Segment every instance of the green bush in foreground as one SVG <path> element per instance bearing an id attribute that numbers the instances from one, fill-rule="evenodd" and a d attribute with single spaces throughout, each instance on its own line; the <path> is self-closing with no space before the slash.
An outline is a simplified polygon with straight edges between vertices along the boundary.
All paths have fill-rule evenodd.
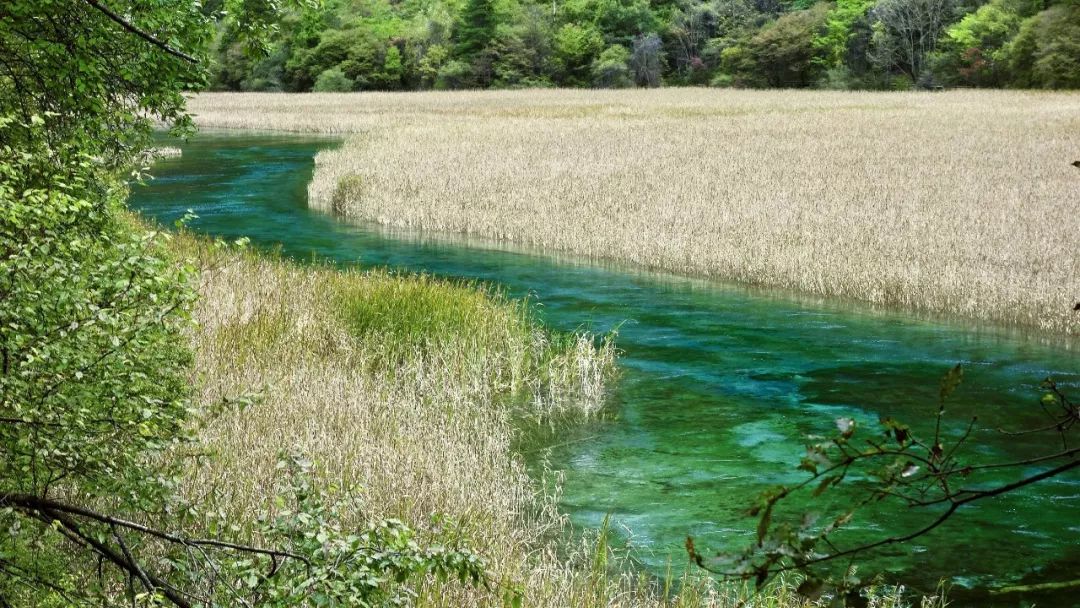
<path id="1" fill-rule="evenodd" d="M 421 546 L 402 523 L 373 518 L 368 526 L 350 530 L 337 521 L 344 504 L 329 498 L 328 489 L 309 483 L 310 473 L 294 459 L 273 511 L 255 522 L 255 535 L 243 538 L 230 522 L 205 539 L 189 532 L 207 532 L 202 503 L 178 498 L 179 474 L 194 440 L 195 423 L 214 414 L 194 411 L 190 379 L 192 357 L 188 344 L 196 268 L 162 253 L 161 234 L 134 227 L 123 216 L 127 177 L 146 146 L 154 117 L 182 129 L 189 124 L 181 91 L 203 84 L 205 72 L 197 65 L 212 26 L 195 2 L 119 2 L 35 0 L 8 2 L 0 11 L 0 63 L 7 67 L 0 81 L 0 529 L 0 606 L 160 605 L 376 605 L 407 597 L 403 581 L 423 572 L 478 584 L 483 578 L 483 563 L 471 552 Z M 232 2 L 229 6 L 244 16 L 247 2 Z M 167 31 L 167 43 L 154 34 Z"/>

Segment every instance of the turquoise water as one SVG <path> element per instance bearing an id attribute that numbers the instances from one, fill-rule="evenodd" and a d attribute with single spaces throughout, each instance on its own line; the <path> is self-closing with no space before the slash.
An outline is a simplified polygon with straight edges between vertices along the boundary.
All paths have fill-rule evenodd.
<path id="1" fill-rule="evenodd" d="M 623 373 L 613 392 L 610 419 L 576 431 L 531 457 L 566 471 L 562 507 L 578 525 L 598 526 L 606 514 L 647 569 L 686 562 L 682 546 L 687 533 L 711 549 L 743 547 L 752 537 L 755 521 L 744 515 L 750 499 L 771 484 L 799 480 L 803 474 L 795 471 L 806 434 L 831 434 L 835 418 L 848 415 L 869 426 L 882 414 L 913 423 L 934 413 L 939 378 L 956 362 L 965 364 L 965 381 L 948 407 L 958 431 L 972 414 L 979 414 L 980 457 L 1021 458 L 1045 449 L 1045 439 L 1005 439 L 992 429 L 1039 423 L 1037 383 L 1051 375 L 1074 394 L 1080 394 L 1080 362 L 1073 344 L 987 326 L 931 319 L 817 299 L 541 255 L 444 238 L 427 238 L 346 223 L 307 208 L 305 198 L 314 153 L 331 141 L 293 136 L 203 134 L 183 147 L 183 156 L 156 164 L 154 181 L 133 191 L 132 205 L 148 216 L 170 223 L 192 208 L 199 216 L 192 229 L 229 238 L 248 236 L 259 247 L 280 248 L 285 255 L 483 280 L 502 286 L 513 296 L 530 296 L 547 325 L 562 330 L 618 331 Z M 944 527 L 911 544 L 888 549 L 864 565 L 920 590 L 931 590 L 940 577 L 952 578 L 958 605 L 988 605 L 981 592 L 985 585 L 1074 579 L 1080 562 L 1079 479 L 1076 475 L 1050 480 L 1038 488 L 967 507 Z M 904 509 L 890 509 L 861 520 L 843 539 L 849 542 L 912 528 L 926 520 Z M 1068 594 L 1038 596 L 1040 606 L 1080 605 Z"/>

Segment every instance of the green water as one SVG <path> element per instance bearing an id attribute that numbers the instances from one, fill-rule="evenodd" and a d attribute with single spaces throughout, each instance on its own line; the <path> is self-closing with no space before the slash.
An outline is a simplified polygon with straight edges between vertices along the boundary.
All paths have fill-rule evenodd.
<path id="1" fill-rule="evenodd" d="M 286 255 L 484 280 L 503 286 L 512 296 L 531 296 L 549 327 L 605 331 L 618 326 L 623 374 L 613 393 L 610 419 L 570 434 L 531 458 L 566 471 L 562 506 L 576 524 L 596 527 L 607 514 L 646 568 L 662 569 L 670 558 L 679 567 L 686 561 L 681 546 L 688 533 L 712 549 L 741 547 L 752 538 L 755 522 L 744 515 L 750 498 L 772 484 L 802 479 L 795 470 L 806 434 L 832 432 L 834 418 L 847 415 L 872 426 L 880 414 L 914 422 L 934 412 L 939 377 L 956 362 L 966 365 L 965 382 L 949 405 L 957 429 L 972 413 L 979 413 L 980 457 L 1019 458 L 1046 449 L 1035 440 L 1005 440 L 992 429 L 1038 423 L 1037 385 L 1050 375 L 1075 394 L 1080 393 L 1080 361 L 1072 344 L 992 327 L 931 319 L 779 293 L 539 255 L 464 242 L 381 232 L 376 228 L 348 224 L 305 207 L 313 154 L 329 141 L 289 136 L 204 134 L 184 147 L 183 157 L 158 163 L 152 184 L 133 190 L 132 205 L 147 215 L 169 223 L 191 208 L 201 217 L 190 225 L 198 231 L 226 237 L 248 236 L 260 247 L 279 247 Z M 926 591 L 944 576 L 957 585 L 954 605 L 988 605 L 981 591 L 988 585 L 1078 578 L 1080 478 L 1071 476 L 1054 479 L 1030 490 L 967 507 L 946 526 L 914 543 L 888 549 L 865 566 Z M 918 526 L 917 514 L 895 508 L 860 520 L 844 538 L 848 543 Z M 1041 606 L 1080 605 L 1069 593 L 1037 597 Z M 949 549 L 928 548 L 947 540 Z M 998 605 L 1025 605 L 1013 599 Z"/>

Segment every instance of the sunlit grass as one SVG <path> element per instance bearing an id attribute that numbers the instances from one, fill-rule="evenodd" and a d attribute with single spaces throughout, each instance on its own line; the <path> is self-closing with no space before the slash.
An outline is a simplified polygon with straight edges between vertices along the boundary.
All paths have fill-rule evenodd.
<path id="1" fill-rule="evenodd" d="M 615 350 L 612 341 L 584 334 L 562 335 L 543 329 L 525 305 L 477 285 L 375 271 L 342 271 L 213 247 L 208 242 L 181 235 L 172 240 L 171 251 L 203 268 L 193 334 L 199 402 L 208 406 L 255 389 L 263 393 L 248 409 L 215 415 L 200 432 L 198 451 L 213 455 L 190 466 L 181 491 L 242 534 L 250 533 L 252 514 L 274 507 L 269 498 L 282 473 L 275 465 L 280 450 L 300 452 L 315 462 L 320 482 L 359 499 L 356 524 L 375 517 L 398 517 L 440 542 L 460 542 L 486 557 L 493 585 L 475 590 L 433 579 L 418 585 L 416 605 L 428 607 L 503 606 L 508 592 L 522 596 L 524 607 L 794 607 L 811 605 L 796 596 L 789 581 L 781 581 L 760 595 L 745 586 L 718 583 L 680 564 L 666 578 L 656 579 L 635 568 L 628 555 L 608 541 L 610 530 L 574 531 L 556 507 L 557 483 L 530 477 L 513 445 L 536 424 L 573 424 L 598 413 L 614 372 Z"/>
<path id="2" fill-rule="evenodd" d="M 203 94 L 191 102 L 200 124 L 208 126 L 355 133 L 342 148 L 320 153 L 311 193 L 312 204 L 391 226 L 467 234 L 664 269 L 932 313 L 945 313 L 1074 335 L 1080 332 L 1080 315 L 1072 311 L 1080 290 L 1080 254 L 1069 239 L 1080 232 L 1080 171 L 1071 165 L 1080 147 L 1080 94 L 966 90 L 939 94 L 664 89 L 651 91 L 549 91 L 301 95 Z"/>

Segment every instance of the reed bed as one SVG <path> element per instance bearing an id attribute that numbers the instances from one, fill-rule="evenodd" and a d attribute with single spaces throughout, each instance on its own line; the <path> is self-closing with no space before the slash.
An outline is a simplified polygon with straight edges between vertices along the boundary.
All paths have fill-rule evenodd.
<path id="1" fill-rule="evenodd" d="M 310 191 L 312 204 L 355 218 L 398 227 L 464 234 L 516 242 L 545 250 L 623 261 L 646 267 L 788 289 L 929 313 L 943 313 L 1071 335 L 1080 334 L 1080 314 L 1072 310 L 1080 295 L 1080 170 L 1070 164 L 1080 158 L 1080 94 L 966 90 L 941 93 L 807 92 L 663 89 L 627 91 L 561 91 L 323 94 L 202 94 L 190 102 L 199 124 L 208 127 L 354 133 L 340 149 L 320 153 Z"/>
<path id="2" fill-rule="evenodd" d="M 182 235 L 171 246 L 181 258 L 194 259 L 203 269 L 193 334 L 199 402 L 210 405 L 255 389 L 264 393 L 251 407 L 214 416 L 200 433 L 200 449 L 215 455 L 192 465 L 180 489 L 244 533 L 253 514 L 273 507 L 269 494 L 283 473 L 275 466 L 280 449 L 300 452 L 314 461 L 320 482 L 353 494 L 364 507 L 354 515 L 358 524 L 370 518 L 397 517 L 434 539 L 454 538 L 486 558 L 494 585 L 486 590 L 429 580 L 416 583 L 418 607 L 504 606 L 506 588 L 519 589 L 526 607 L 730 607 L 791 608 L 813 605 L 797 597 L 787 580 L 756 596 L 746 587 L 720 584 L 695 574 L 673 574 L 671 581 L 650 580 L 634 570 L 631 560 L 608 544 L 608 530 L 568 533 L 568 523 L 556 508 L 557 479 L 533 479 L 512 447 L 520 434 L 539 425 L 568 424 L 597 414 L 614 373 L 615 348 L 610 340 L 586 334 L 558 335 L 541 328 L 524 305 L 479 286 L 375 271 L 343 271 L 222 249 Z M 897 589 L 882 589 L 874 606 L 899 606 Z"/>

